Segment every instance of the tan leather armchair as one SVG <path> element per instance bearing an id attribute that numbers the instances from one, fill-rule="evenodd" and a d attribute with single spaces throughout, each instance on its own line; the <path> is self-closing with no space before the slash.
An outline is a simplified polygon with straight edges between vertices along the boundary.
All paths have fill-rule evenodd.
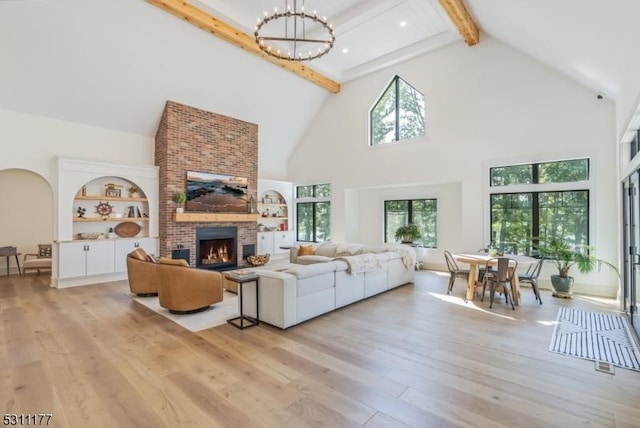
<path id="1" fill-rule="evenodd" d="M 158 277 L 158 293 L 160 306 L 167 309 L 171 312 L 180 314 L 198 312 L 206 309 L 212 304 L 223 301 L 222 276 L 220 272 L 193 268 L 171 264 L 164 263 L 165 259 L 161 259 L 156 265 Z"/>
<path id="2" fill-rule="evenodd" d="M 126 260 L 129 286 L 131 292 L 141 297 L 154 296 L 158 295 L 158 279 L 156 269 L 156 264 L 142 248 L 138 248 L 127 255 Z"/>

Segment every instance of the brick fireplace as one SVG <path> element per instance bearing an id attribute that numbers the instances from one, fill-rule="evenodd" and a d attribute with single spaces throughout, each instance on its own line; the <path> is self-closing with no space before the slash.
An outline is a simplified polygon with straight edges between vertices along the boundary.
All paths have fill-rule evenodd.
<path id="1" fill-rule="evenodd" d="M 254 124 L 184 105 L 171 101 L 167 101 L 156 135 L 155 150 L 155 163 L 159 168 L 159 239 L 160 256 L 171 257 L 171 251 L 182 247 L 190 251 L 190 265 L 195 267 L 203 264 L 202 255 L 198 253 L 196 234 L 198 229 L 214 228 L 235 229 L 236 233 L 235 248 L 226 250 L 236 256 L 238 266 L 246 266 L 246 261 L 243 256 L 253 254 L 257 240 L 257 225 L 255 221 L 173 221 L 176 205 L 172 200 L 174 192 L 185 191 L 187 171 L 198 171 L 240 176 L 248 178 L 249 192 L 255 196 L 257 191 L 258 151 L 258 127 Z M 220 257 L 224 256 L 221 249 Z"/>

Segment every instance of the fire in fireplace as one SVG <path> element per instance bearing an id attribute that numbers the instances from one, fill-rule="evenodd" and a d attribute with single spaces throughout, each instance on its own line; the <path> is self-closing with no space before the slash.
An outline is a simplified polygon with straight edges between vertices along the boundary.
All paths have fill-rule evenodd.
<path id="1" fill-rule="evenodd" d="M 196 229 L 196 267 L 205 269 L 220 270 L 232 269 L 237 267 L 237 257 L 236 253 L 237 241 L 237 227 L 204 227 Z"/>
<path id="2" fill-rule="evenodd" d="M 229 247 L 226 241 L 232 241 L 225 239 L 219 240 L 218 238 L 213 240 L 207 240 L 203 243 L 201 243 L 201 250 L 203 247 L 205 251 L 201 251 L 202 256 L 201 263 L 205 265 L 224 263 L 228 262 L 233 252 Z M 207 252 L 206 247 L 210 247 Z"/>

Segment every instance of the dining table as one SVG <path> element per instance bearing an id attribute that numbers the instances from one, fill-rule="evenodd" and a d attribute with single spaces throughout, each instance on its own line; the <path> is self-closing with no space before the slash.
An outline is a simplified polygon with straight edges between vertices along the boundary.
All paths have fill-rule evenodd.
<path id="1" fill-rule="evenodd" d="M 476 285 L 481 285 L 477 282 L 478 270 L 478 266 L 485 266 L 489 260 L 494 259 L 501 256 L 478 253 L 457 253 L 459 254 L 452 254 L 457 263 L 464 263 L 469 265 L 469 271 L 467 284 L 466 299 L 468 301 L 473 300 Z M 538 259 L 529 256 L 512 254 L 504 254 L 503 257 L 507 257 L 517 262 L 517 268 L 523 267 L 527 267 L 533 264 L 537 263 Z M 519 306 L 520 295 L 519 288 L 519 284 L 517 272 L 514 272 L 511 283 L 512 289 L 512 296 L 514 305 Z M 488 265 L 493 266 L 497 265 L 497 261 L 493 261 Z"/>

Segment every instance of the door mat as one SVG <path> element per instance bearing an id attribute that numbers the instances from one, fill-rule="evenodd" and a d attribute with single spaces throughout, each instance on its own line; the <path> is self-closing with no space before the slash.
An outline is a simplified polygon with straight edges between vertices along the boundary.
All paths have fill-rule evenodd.
<path id="1" fill-rule="evenodd" d="M 640 353 L 630 331 L 626 320 L 623 316 L 611 314 L 585 311 L 567 308 L 560 308 L 556 324 L 550 345 L 549 350 L 553 352 L 590 360 L 607 362 L 618 367 L 640 371 Z"/>

